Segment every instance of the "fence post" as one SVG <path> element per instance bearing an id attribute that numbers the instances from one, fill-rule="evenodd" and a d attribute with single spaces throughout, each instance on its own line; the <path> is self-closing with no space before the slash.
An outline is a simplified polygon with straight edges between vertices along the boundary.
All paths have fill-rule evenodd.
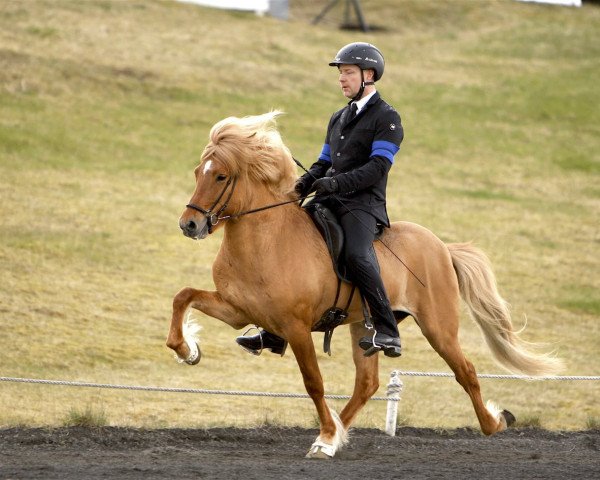
<path id="1" fill-rule="evenodd" d="M 398 406 L 403 388 L 403 383 L 400 378 L 400 372 L 397 370 L 393 370 L 390 375 L 390 381 L 387 387 L 387 400 L 386 432 L 389 436 L 395 436 L 396 430 Z"/>

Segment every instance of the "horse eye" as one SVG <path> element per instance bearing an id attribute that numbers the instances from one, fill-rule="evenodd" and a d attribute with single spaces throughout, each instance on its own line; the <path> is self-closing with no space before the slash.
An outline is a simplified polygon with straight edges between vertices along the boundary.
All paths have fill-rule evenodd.
<path id="1" fill-rule="evenodd" d="M 222 182 L 226 180 L 227 178 L 227 176 L 223 174 L 218 174 L 216 178 L 217 182 Z"/>

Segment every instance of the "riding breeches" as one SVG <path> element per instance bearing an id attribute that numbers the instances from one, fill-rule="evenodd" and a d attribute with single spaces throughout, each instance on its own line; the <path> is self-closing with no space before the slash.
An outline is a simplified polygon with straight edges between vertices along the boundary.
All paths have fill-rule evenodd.
<path id="1" fill-rule="evenodd" d="M 355 284 L 368 304 L 375 328 L 378 332 L 395 337 L 399 336 L 396 320 L 394 316 L 380 275 L 380 271 L 373 244 L 377 228 L 377 222 L 374 216 L 361 210 L 345 211 L 339 218 L 340 223 L 345 235 L 344 254 L 344 262 L 350 278 Z"/>

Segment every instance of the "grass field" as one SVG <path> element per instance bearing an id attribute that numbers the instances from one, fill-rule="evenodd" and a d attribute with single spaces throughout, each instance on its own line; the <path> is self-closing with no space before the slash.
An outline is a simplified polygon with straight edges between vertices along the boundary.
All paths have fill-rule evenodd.
<path id="1" fill-rule="evenodd" d="M 428 227 L 448 242 L 472 240 L 489 254 L 495 266 L 501 291 L 512 306 L 517 328 L 527 322 L 524 339 L 545 343 L 565 360 L 569 375 L 600 375 L 600 88 L 600 7 L 591 3 L 575 9 L 503 1 L 437 0 L 375 0 L 364 5 L 368 22 L 381 28 L 367 34 L 338 30 L 341 6 L 316 27 L 309 22 L 327 2 L 292 1 L 290 22 L 166 1 L 31 1 L 3 0 L 0 9 L 0 376 L 214 389 L 304 392 L 293 355 L 251 357 L 234 345 L 235 330 L 203 316 L 203 361 L 195 368 L 177 365 L 165 345 L 172 297 L 182 287 L 212 288 L 211 263 L 221 241 L 219 234 L 197 244 L 180 235 L 177 220 L 193 188 L 193 173 L 211 126 L 225 116 L 255 114 L 278 108 L 288 112 L 280 121 L 281 132 L 295 156 L 308 166 L 319 152 L 329 115 L 343 105 L 335 71 L 326 65 L 341 45 L 356 40 L 372 41 L 386 53 L 387 68 L 378 90 L 402 115 L 406 137 L 390 177 L 388 210 L 392 219 L 413 221 Z M 311 426 L 317 424 L 310 400 L 181 395 L 0 383 L 0 425 L 59 425 L 83 416 L 102 423 L 151 427 L 278 424 Z M 597 382 L 537 382 L 482 380 L 483 395 L 512 411 L 524 423 L 555 429 L 580 429 L 599 424 L 600 386 Z M 477 425 L 468 397 L 453 380 L 408 378 L 399 412 L 401 424 L 445 428 Z M 400 360 L 381 360 L 381 396 L 391 370 L 449 371 L 410 320 L 401 325 L 404 353 Z M 348 331 L 341 329 L 334 334 L 332 358 L 318 353 L 328 393 L 349 394 L 353 384 Z M 499 373 L 476 327 L 465 315 L 460 329 L 463 348 L 480 372 Z M 386 405 L 372 401 L 358 420 L 358 426 L 383 426 Z"/>

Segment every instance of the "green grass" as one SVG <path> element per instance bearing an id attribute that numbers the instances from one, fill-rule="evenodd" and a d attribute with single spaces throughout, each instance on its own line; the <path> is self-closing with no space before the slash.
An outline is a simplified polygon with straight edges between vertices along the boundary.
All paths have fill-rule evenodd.
<path id="1" fill-rule="evenodd" d="M 589 417 L 586 423 L 586 425 L 587 429 L 592 430 L 596 430 L 600 429 L 600 419 L 599 419 L 595 417 Z"/>
<path id="2" fill-rule="evenodd" d="M 522 418 L 518 419 L 515 425 L 516 428 L 540 428 L 543 427 L 539 416 L 530 416 L 524 415 Z"/>
<path id="3" fill-rule="evenodd" d="M 101 407 L 100 409 L 87 405 L 84 409 L 76 408 L 71 408 L 63 420 L 63 426 L 95 427 L 99 427 L 106 426 L 108 423 L 106 413 Z"/>
<path id="4" fill-rule="evenodd" d="M 558 305 L 575 313 L 588 314 L 600 317 L 600 297 L 596 288 L 588 285 L 584 286 L 577 286 L 565 292 L 563 298 Z"/>
<path id="5" fill-rule="evenodd" d="M 304 392 L 293 355 L 250 357 L 234 345 L 235 330 L 202 315 L 203 361 L 195 368 L 177 365 L 164 345 L 173 295 L 185 285 L 212 289 L 211 263 L 220 245 L 221 233 L 196 244 L 180 235 L 177 220 L 193 189 L 193 173 L 212 125 L 227 115 L 258 114 L 277 107 L 288 113 L 278 122 L 286 143 L 306 166 L 319 154 L 329 115 L 344 104 L 334 71 L 325 65 L 341 45 L 354 40 L 372 41 L 385 52 L 388 67 L 378 89 L 400 111 L 407 136 L 389 177 L 389 216 L 416 222 L 429 227 L 445 241 L 474 241 L 489 254 L 496 268 L 501 291 L 512 306 L 516 326 L 526 323 L 525 340 L 545 343 L 567 362 L 567 375 L 598 375 L 600 278 L 599 241 L 600 92 L 596 80 L 600 72 L 600 7 L 586 3 L 582 9 L 555 8 L 515 2 L 376 0 L 364 10 L 369 22 L 386 29 L 366 34 L 337 30 L 343 11 L 334 9 L 318 27 L 309 24 L 326 2 L 293 1 L 290 22 L 166 1 L 6 1 L 0 3 L 0 322 L 0 376 L 42 378 L 232 390 Z M 100 405 L 111 424 L 151 427 L 280 424 L 314 426 L 314 408 L 309 400 L 196 396 L 2 383 L 0 390 L 0 425 L 60 425 L 83 405 Z M 526 382 L 482 380 L 483 395 L 522 418 L 536 418 L 545 428 L 579 429 L 600 416 L 598 382 Z M 402 424 L 444 429 L 477 425 L 469 400 L 452 379 L 407 378 L 399 411 Z M 410 320 L 401 325 L 405 353 L 400 360 L 381 359 L 381 396 L 391 369 L 448 371 Z M 333 357 L 318 353 L 328 393 L 350 394 L 353 383 L 348 331 L 339 329 L 332 340 Z M 461 329 L 462 347 L 480 372 L 498 372 L 477 329 L 465 316 Z M 358 426 L 384 426 L 385 404 L 372 401 L 358 419 Z M 344 402 L 330 402 L 339 411 Z"/>

